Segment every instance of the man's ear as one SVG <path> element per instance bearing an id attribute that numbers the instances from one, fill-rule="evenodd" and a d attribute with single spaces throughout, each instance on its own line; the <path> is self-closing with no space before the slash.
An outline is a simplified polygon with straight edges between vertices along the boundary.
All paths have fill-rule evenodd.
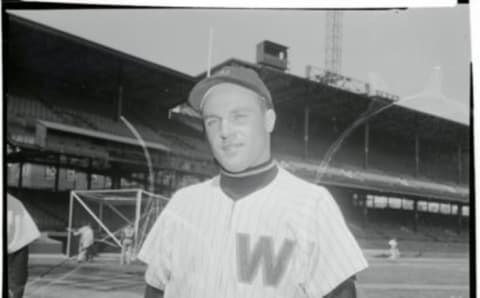
<path id="1" fill-rule="evenodd" d="M 274 110 L 272 109 L 267 109 L 265 112 L 265 127 L 267 131 L 267 132 L 271 133 L 273 130 L 275 125 L 276 119 L 276 114 Z"/>

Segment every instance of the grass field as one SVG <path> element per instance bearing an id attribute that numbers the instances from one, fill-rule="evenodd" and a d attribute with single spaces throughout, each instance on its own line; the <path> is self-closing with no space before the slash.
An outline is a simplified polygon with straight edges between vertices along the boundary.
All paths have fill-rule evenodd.
<path id="1" fill-rule="evenodd" d="M 376 298 L 387 297 L 398 298 L 402 297 L 437 298 L 443 297 L 450 298 L 465 298 L 469 297 L 469 264 L 468 259 L 462 258 L 411 258 L 392 261 L 385 259 L 369 259 L 370 267 L 365 271 L 359 275 L 358 282 L 359 298 Z"/>
<path id="2" fill-rule="evenodd" d="M 37 298 L 52 298 L 69 297 L 92 298 L 133 298 L 142 297 L 144 286 L 143 277 L 144 267 L 139 264 L 128 266 L 119 266 L 116 259 L 110 256 L 100 257 L 96 262 L 88 264 L 78 264 L 72 261 L 64 261 L 60 258 L 33 255 L 30 261 L 30 276 L 24 297 Z M 443 258 L 404 258 L 394 261 L 383 258 L 369 257 L 370 267 L 358 276 L 357 285 L 359 298 L 394 298 L 407 297 L 430 298 L 465 298 L 469 297 L 469 263 L 467 257 Z"/>

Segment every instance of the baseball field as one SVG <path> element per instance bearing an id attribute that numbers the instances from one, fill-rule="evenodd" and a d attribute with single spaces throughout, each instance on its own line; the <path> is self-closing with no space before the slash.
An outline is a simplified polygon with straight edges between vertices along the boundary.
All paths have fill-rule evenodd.
<path id="1" fill-rule="evenodd" d="M 24 297 L 39 298 L 57 298 L 70 297 L 93 298 L 130 298 L 142 297 L 144 285 L 143 279 L 144 265 L 137 263 L 127 266 L 121 266 L 116 255 L 103 255 L 99 257 L 92 263 L 79 264 L 72 260 L 67 260 L 62 256 L 32 255 L 30 259 L 30 276 Z M 430 298 L 465 298 L 470 297 L 469 276 L 469 262 L 466 256 L 416 258 L 412 257 L 401 258 L 395 261 L 369 255 L 368 259 L 370 267 L 359 275 L 357 283 L 359 298 L 394 298 L 407 297 Z"/>

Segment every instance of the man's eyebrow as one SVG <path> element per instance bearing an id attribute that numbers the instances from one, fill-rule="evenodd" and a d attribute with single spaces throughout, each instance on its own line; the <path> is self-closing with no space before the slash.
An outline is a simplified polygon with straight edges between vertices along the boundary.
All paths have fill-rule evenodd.
<path id="1" fill-rule="evenodd" d="M 245 112 L 252 112 L 255 110 L 249 107 L 238 107 L 240 108 L 236 108 L 228 112 L 228 114 L 242 113 Z M 205 120 L 211 118 L 220 118 L 222 117 L 216 114 L 203 114 L 202 116 L 203 120 Z"/>
<path id="2" fill-rule="evenodd" d="M 253 109 L 249 107 L 241 107 L 236 109 L 235 109 L 230 112 L 232 113 L 245 112 L 249 112 L 253 111 Z"/>
<path id="3" fill-rule="evenodd" d="M 214 114 L 204 114 L 203 116 L 203 120 L 214 118 L 220 118 L 220 117 Z"/>

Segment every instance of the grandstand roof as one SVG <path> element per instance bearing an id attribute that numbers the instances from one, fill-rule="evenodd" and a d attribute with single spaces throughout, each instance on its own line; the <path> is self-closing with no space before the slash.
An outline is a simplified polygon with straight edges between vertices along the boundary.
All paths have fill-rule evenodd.
<path id="1" fill-rule="evenodd" d="M 398 104 L 414 111 L 436 116 L 436 117 L 446 119 L 468 126 L 470 125 L 470 121 L 468 109 L 461 104 L 447 98 L 442 94 L 435 94 L 422 92 L 417 94 L 403 98 Z"/>
<path id="2" fill-rule="evenodd" d="M 457 101 L 455 101 L 443 94 L 442 89 L 443 72 L 440 66 L 433 67 L 432 73 L 423 90 L 415 94 L 402 98 L 398 104 L 405 107 L 428 114 L 460 123 L 464 125 L 470 125 L 469 108 L 466 106 L 461 104 Z"/>
<path id="3" fill-rule="evenodd" d="M 41 120 L 37 121 L 43 125 L 49 128 L 54 130 L 67 132 L 82 136 L 86 136 L 99 139 L 106 140 L 133 145 L 138 145 L 138 141 L 135 139 L 111 134 L 78 127 L 64 124 Z M 146 141 L 145 144 L 147 147 L 164 151 L 171 151 L 168 145 L 160 143 L 158 140 L 155 142 Z"/>
<path id="4" fill-rule="evenodd" d="M 136 102 L 149 101 L 156 101 L 165 108 L 170 108 L 184 101 L 195 80 L 191 76 L 96 43 L 74 36 L 53 28 L 13 15 L 7 15 L 9 22 L 4 30 L 7 30 L 7 80 L 9 74 L 21 72 L 37 77 L 49 78 L 83 90 L 87 96 L 96 92 L 104 92 L 116 98 L 119 86 L 123 86 L 123 99 L 132 100 Z"/>
<path id="5" fill-rule="evenodd" d="M 63 32 L 13 15 L 8 15 L 10 22 L 7 23 L 8 36 L 7 61 L 16 61 L 8 64 L 6 68 L 12 68 L 38 76 L 48 77 L 81 87 L 86 92 L 99 92 L 101 88 L 114 98 L 118 92 L 118 86 L 123 85 L 123 98 L 137 102 L 146 101 L 156 101 L 165 108 L 171 108 L 183 102 L 196 81 L 206 74 L 202 74 L 194 78 L 185 74 Z M 357 94 L 339 88 L 300 77 L 264 66 L 235 59 L 231 59 L 214 67 L 215 69 L 227 64 L 239 64 L 256 69 L 265 81 L 271 92 L 277 108 L 287 111 L 302 111 L 305 105 L 309 106 L 314 117 L 336 117 L 339 127 L 346 127 L 361 115 L 374 100 L 380 105 L 392 103 L 390 99 Z M 459 121 L 454 109 L 442 104 L 443 108 L 455 114 L 453 118 L 439 112 L 439 102 L 428 101 L 423 103 L 422 107 L 405 107 L 400 103 L 377 115 L 373 119 L 377 128 L 382 128 L 397 135 L 409 137 L 417 133 L 423 139 L 432 139 L 443 142 L 466 140 L 469 133 L 467 121 Z M 469 147 L 468 142 L 464 142 L 464 146 Z"/>

